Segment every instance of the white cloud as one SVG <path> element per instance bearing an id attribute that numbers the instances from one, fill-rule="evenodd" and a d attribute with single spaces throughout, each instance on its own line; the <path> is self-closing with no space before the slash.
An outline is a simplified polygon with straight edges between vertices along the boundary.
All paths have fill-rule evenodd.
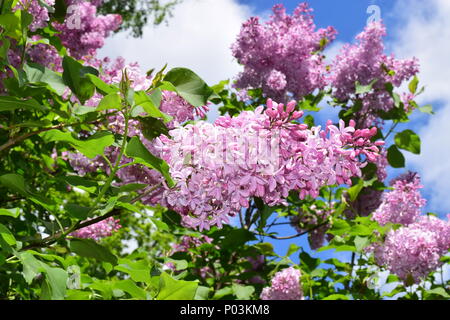
<path id="1" fill-rule="evenodd" d="M 431 103 L 439 107 L 435 115 L 430 117 L 427 124 L 417 129 L 422 139 L 422 154 L 418 156 L 408 156 L 408 162 L 418 169 L 422 176 L 425 187 L 430 193 L 431 200 L 428 208 L 442 214 L 450 211 L 450 198 L 448 194 L 450 190 L 450 136 L 447 131 L 450 121 L 450 86 L 449 82 L 450 62 L 450 1 L 443 0 L 420 1 L 416 0 L 399 0 L 391 16 L 397 20 L 397 25 L 394 31 L 394 40 L 391 44 L 393 51 L 400 57 L 409 57 L 416 56 L 420 61 L 421 69 L 420 76 L 421 84 L 426 85 L 426 91 L 418 100 L 421 105 Z"/>
<path id="2" fill-rule="evenodd" d="M 252 13 L 252 7 L 240 4 L 235 0 L 186 0 L 174 8 L 173 18 L 169 19 L 169 24 L 156 27 L 150 25 L 145 27 L 143 38 L 136 39 L 128 37 L 126 33 L 119 33 L 108 39 L 104 48 L 100 51 L 100 55 L 112 57 L 122 56 L 129 62 L 137 61 L 145 71 L 154 68 L 158 70 L 168 63 L 168 67 L 186 67 L 191 69 L 204 79 L 208 84 L 212 85 L 222 80 L 234 77 L 241 69 L 231 54 L 230 46 L 234 42 L 242 24 Z"/>

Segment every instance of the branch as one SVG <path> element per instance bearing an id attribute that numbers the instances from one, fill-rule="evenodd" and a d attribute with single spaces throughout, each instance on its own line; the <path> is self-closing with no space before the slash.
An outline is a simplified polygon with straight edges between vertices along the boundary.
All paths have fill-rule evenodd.
<path id="1" fill-rule="evenodd" d="M 58 232 L 53 235 L 43 239 L 40 241 L 26 246 L 21 250 L 27 250 L 33 248 L 39 248 L 46 247 L 54 243 L 69 232 L 70 233 L 74 231 L 78 230 L 91 225 L 107 219 L 112 216 L 121 215 L 121 209 L 116 209 L 102 216 L 97 217 L 83 222 L 78 224 L 74 227 L 65 228 L 64 232 Z M 162 185 L 160 184 L 154 186 L 142 194 L 131 200 L 130 203 L 132 204 L 140 200 L 144 196 L 148 194 L 156 189 Z"/>
<path id="2" fill-rule="evenodd" d="M 32 244 L 29 245 L 22 248 L 21 251 L 26 250 L 28 250 L 34 248 L 39 248 L 46 247 L 54 243 L 60 239 L 70 228 L 66 228 L 63 233 L 62 231 L 43 239 L 42 241 Z M 77 227 L 70 231 L 72 231 L 72 232 L 91 225 L 107 219 L 115 215 L 120 215 L 122 210 L 116 209 L 102 216 L 97 217 L 79 224 Z"/>
<path id="3" fill-rule="evenodd" d="M 0 146 L 0 152 L 1 152 L 37 134 L 55 129 L 60 129 L 66 127 L 75 126 L 83 124 L 93 124 L 97 123 L 101 120 L 100 119 L 96 119 L 96 120 L 89 122 L 82 122 L 67 124 L 62 124 L 56 125 L 51 127 L 43 128 L 39 130 L 31 132 L 12 138 L 9 140 L 4 144 Z"/>

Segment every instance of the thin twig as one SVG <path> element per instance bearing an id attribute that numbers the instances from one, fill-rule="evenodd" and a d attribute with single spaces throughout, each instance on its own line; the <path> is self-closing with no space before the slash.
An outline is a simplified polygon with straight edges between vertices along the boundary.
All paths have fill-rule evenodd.
<path id="1" fill-rule="evenodd" d="M 98 118 L 97 120 L 90 122 L 87 123 L 81 122 L 69 124 L 62 124 L 56 125 L 51 127 L 43 128 L 39 130 L 27 133 L 20 136 L 15 137 L 9 140 L 4 144 L 0 146 L 0 152 L 1 152 L 27 139 L 35 135 L 48 131 L 56 129 L 60 129 L 66 127 L 75 126 L 83 124 L 94 124 L 100 121 Z"/>

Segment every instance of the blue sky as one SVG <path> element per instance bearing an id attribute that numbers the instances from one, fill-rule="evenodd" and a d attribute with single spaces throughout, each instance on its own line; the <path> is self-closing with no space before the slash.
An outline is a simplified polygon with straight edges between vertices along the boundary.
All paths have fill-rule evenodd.
<path id="1" fill-rule="evenodd" d="M 450 190 L 450 138 L 446 130 L 450 121 L 450 91 L 447 86 L 450 69 L 450 1 L 446 0 L 342 0 L 338 1 L 322 0 L 312 0 L 308 2 L 314 10 L 315 22 L 318 27 L 334 26 L 339 31 L 335 43 L 329 50 L 335 53 L 344 42 L 352 42 L 356 34 L 362 31 L 369 16 L 366 9 L 371 5 L 380 6 L 381 16 L 387 27 L 388 33 L 386 40 L 387 52 L 393 52 L 400 58 L 410 58 L 415 55 L 420 59 L 421 67 L 420 79 L 427 87 L 425 94 L 418 101 L 421 106 L 432 102 L 436 112 L 436 116 L 429 116 L 418 112 L 413 115 L 413 121 L 400 129 L 411 128 L 420 134 L 422 139 L 422 155 L 414 156 L 405 152 L 408 169 L 417 170 L 422 177 L 424 186 L 423 193 L 429 202 L 424 211 L 432 211 L 437 213 L 443 218 L 450 210 L 450 198 L 447 194 Z M 230 46 L 235 39 L 242 23 L 251 16 L 258 15 L 266 18 L 274 4 L 282 2 L 290 13 L 295 8 L 299 1 L 239 0 L 186 0 L 175 9 L 168 26 L 145 27 L 143 39 L 133 39 L 122 33 L 109 38 L 100 53 L 111 57 L 124 56 L 128 62 L 138 61 L 144 70 L 162 67 L 166 62 L 171 67 L 181 66 L 191 68 L 207 81 L 211 85 L 221 80 L 234 77 L 241 69 L 231 55 Z M 277 251 L 281 254 L 285 253 L 290 242 L 277 241 Z M 286 234 L 294 234 L 294 229 L 285 226 L 279 231 Z M 389 171 L 391 177 L 406 171 L 402 169 Z M 326 116 L 334 117 L 335 111 L 327 108 Z M 306 245 L 306 238 L 296 240 L 298 245 Z"/>

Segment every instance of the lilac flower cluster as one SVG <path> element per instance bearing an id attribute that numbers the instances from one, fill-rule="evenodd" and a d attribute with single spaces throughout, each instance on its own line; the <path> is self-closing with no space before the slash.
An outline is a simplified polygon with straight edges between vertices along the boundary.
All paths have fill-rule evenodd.
<path id="1" fill-rule="evenodd" d="M 244 71 L 238 77 L 236 86 L 241 89 L 252 88 L 262 88 L 266 96 L 282 102 L 287 100 L 287 93 L 292 93 L 294 99 L 300 99 L 305 95 L 311 93 L 317 88 L 322 88 L 326 85 L 325 76 L 326 67 L 323 61 L 323 55 L 318 53 L 324 48 L 324 43 L 328 43 L 335 38 L 335 31 L 332 27 L 316 30 L 310 9 L 306 3 L 302 3 L 295 10 L 292 16 L 286 14 L 285 8 L 281 5 L 273 6 L 273 14 L 268 22 L 261 24 L 257 17 L 253 17 L 244 23 L 236 41 L 232 46 L 233 55 L 244 67 Z"/>
<path id="2" fill-rule="evenodd" d="M 372 219 L 376 221 L 381 225 L 384 225 L 390 222 L 400 224 L 407 225 L 416 221 L 421 212 L 421 208 L 425 206 L 426 200 L 421 195 L 419 189 L 424 188 L 420 183 L 420 176 L 416 173 L 408 172 L 391 181 L 391 186 L 395 189 L 382 195 L 382 204 L 373 212 Z"/>
<path id="3" fill-rule="evenodd" d="M 291 225 L 295 228 L 298 233 L 308 232 L 308 238 L 310 246 L 313 250 L 316 250 L 323 246 L 326 239 L 326 234 L 327 230 L 331 227 L 330 223 L 327 223 L 328 217 L 331 216 L 332 212 L 331 210 L 320 209 L 314 204 L 307 210 L 300 209 L 299 214 L 290 218 Z"/>
<path id="4" fill-rule="evenodd" d="M 25 10 L 34 17 L 29 27 L 30 31 L 34 32 L 38 29 L 43 28 L 46 26 L 49 20 L 49 13 L 46 7 L 39 2 L 45 3 L 49 7 L 54 6 L 55 0 L 23 0 L 19 1 L 15 8 L 18 9 Z"/>
<path id="5" fill-rule="evenodd" d="M 271 281 L 271 286 L 264 288 L 261 294 L 260 298 L 263 300 L 304 300 L 303 291 L 300 282 L 301 272 L 297 269 L 291 267 L 278 272 L 277 272 Z"/>
<path id="6" fill-rule="evenodd" d="M 95 56 L 97 49 L 101 48 L 104 44 L 104 40 L 110 33 L 118 28 L 122 22 L 121 16 L 116 14 L 101 15 L 97 15 L 97 9 L 95 5 L 87 1 L 78 1 L 69 1 L 69 6 L 71 10 L 64 23 L 55 23 L 54 25 L 57 30 L 61 32 L 59 36 L 64 46 L 69 49 L 70 55 L 77 59 L 81 59 L 85 56 Z"/>
<path id="7" fill-rule="evenodd" d="M 374 251 L 376 260 L 379 265 L 385 265 L 391 272 L 395 274 L 407 284 L 416 283 L 427 276 L 430 272 L 435 270 L 442 265 L 440 258 L 447 253 L 450 248 L 450 222 L 439 219 L 433 216 L 421 216 L 414 223 L 389 232 L 383 244 L 376 244 L 370 249 Z"/>
<path id="8" fill-rule="evenodd" d="M 394 101 L 390 94 L 386 89 L 386 83 L 392 83 L 394 87 L 400 87 L 402 83 L 417 74 L 419 72 L 417 59 L 401 60 L 395 59 L 394 56 L 388 56 L 384 54 L 384 46 L 382 38 L 386 35 L 386 30 L 383 24 L 379 22 L 373 22 L 367 26 L 363 32 L 356 36 L 358 43 L 354 45 L 345 45 L 330 67 L 329 81 L 333 91 L 332 95 L 339 100 L 344 102 L 355 97 L 355 83 L 358 82 L 362 85 L 368 85 L 375 81 L 371 91 L 358 96 L 362 101 L 362 108 L 357 112 L 358 126 L 365 127 L 373 125 L 378 117 L 378 112 L 383 111 L 387 112 L 394 108 Z M 408 106 L 406 111 L 410 111 Z"/>
<path id="9" fill-rule="evenodd" d="M 380 146 L 383 142 L 371 142 L 370 138 L 376 134 L 376 128 L 360 130 L 355 130 L 353 121 L 347 128 L 342 120 L 337 128 L 330 120 L 323 131 L 319 126 L 308 129 L 308 125 L 291 122 L 302 116 L 302 112 L 294 111 L 296 102 L 292 101 L 286 105 L 273 103 L 269 98 L 267 105 L 267 109 L 264 113 L 262 105 L 254 111 L 246 111 L 235 117 L 224 116 L 217 119 L 214 123 L 200 122 L 171 130 L 170 137 L 161 136 L 155 140 L 160 157 L 169 164 L 171 175 L 177 186 L 164 192 L 165 204 L 181 214 L 183 223 L 193 228 L 208 229 L 213 225 L 222 226 L 243 207 L 248 207 L 250 197 L 259 197 L 269 205 L 284 204 L 290 190 L 298 190 L 301 199 L 307 196 L 317 197 L 322 186 L 327 185 L 351 183 L 350 177 L 362 175 L 360 168 L 364 165 L 358 156 L 363 155 L 369 161 L 376 161 Z"/>
<path id="10" fill-rule="evenodd" d="M 103 238 L 111 236 L 113 233 L 121 228 L 120 222 L 118 219 L 114 219 L 112 216 L 108 218 L 99 222 L 72 232 L 70 235 L 76 238 L 92 239 L 98 241 Z"/>

